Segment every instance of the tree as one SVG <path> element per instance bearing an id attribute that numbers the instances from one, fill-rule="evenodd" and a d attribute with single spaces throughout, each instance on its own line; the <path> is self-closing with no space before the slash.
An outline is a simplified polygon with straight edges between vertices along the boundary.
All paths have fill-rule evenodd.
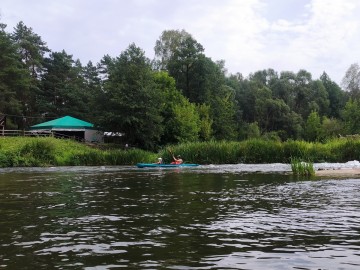
<path id="1" fill-rule="evenodd" d="M 344 134 L 344 126 L 342 121 L 338 119 L 333 118 L 323 117 L 322 122 L 320 136 L 321 139 L 323 140 L 331 138 L 334 138 Z"/>
<path id="2" fill-rule="evenodd" d="M 194 82 L 194 78 L 198 78 L 197 73 L 199 72 L 194 72 L 195 67 L 200 59 L 204 57 L 203 53 L 204 49 L 202 45 L 195 40 L 190 34 L 183 30 L 182 31 L 176 30 L 168 30 L 163 32 L 160 38 L 156 41 L 155 50 L 155 55 L 160 62 L 159 66 L 169 72 L 170 76 L 174 78 L 176 82 L 176 88 L 180 90 L 185 96 L 189 98 L 190 102 L 200 102 L 191 96 L 198 91 L 197 82 Z"/>
<path id="3" fill-rule="evenodd" d="M 217 92 L 213 94 L 213 97 L 210 108 L 213 121 L 213 130 L 215 138 L 219 140 L 232 140 L 237 138 L 237 132 L 235 118 L 235 91 L 229 86 L 224 85 L 219 88 Z"/>
<path id="4" fill-rule="evenodd" d="M 210 105 L 202 104 L 197 105 L 197 109 L 199 116 L 200 120 L 199 127 L 200 127 L 199 134 L 199 139 L 203 141 L 209 141 L 213 136 L 213 128 L 212 130 L 213 121 L 210 116 Z"/>
<path id="5" fill-rule="evenodd" d="M 321 80 L 316 80 L 311 82 L 310 89 L 310 94 L 309 99 L 311 100 L 309 104 L 308 105 L 309 110 L 313 111 L 317 111 L 320 115 L 328 115 L 329 111 L 329 106 L 330 102 L 328 97 L 328 93 L 325 88 Z"/>
<path id="6" fill-rule="evenodd" d="M 181 90 L 185 96 L 190 98 L 190 102 L 193 101 L 190 97 L 191 97 L 194 92 L 196 92 L 196 88 L 194 88 L 194 76 L 196 79 L 196 73 L 193 72 L 194 68 L 199 60 L 199 59 L 203 57 L 202 53 L 204 49 L 197 41 L 190 36 L 181 41 L 178 47 L 174 51 L 172 56 L 169 60 L 167 67 L 170 75 L 175 78 L 176 82 L 177 88 Z"/>
<path id="7" fill-rule="evenodd" d="M 89 100 L 89 95 L 86 94 L 85 81 L 82 72 L 83 72 L 83 68 L 79 60 L 75 61 L 72 59 L 72 55 L 68 55 L 64 50 L 61 52 L 52 52 L 49 57 L 45 59 L 44 63 L 45 71 L 42 77 L 42 91 L 38 99 L 38 105 L 40 113 L 53 117 L 57 117 L 67 115 L 72 115 L 80 118 L 87 119 L 87 116 L 90 109 L 88 104 Z"/>
<path id="8" fill-rule="evenodd" d="M 311 111 L 309 107 L 311 103 L 311 86 L 312 78 L 310 73 L 304 70 L 300 70 L 296 75 L 295 81 L 294 96 L 294 106 L 293 110 L 297 113 L 300 114 L 305 120 Z"/>
<path id="9" fill-rule="evenodd" d="M 161 100 L 153 79 L 153 72 L 151 69 L 150 60 L 145 57 L 144 51 L 132 43 L 126 50 L 121 53 L 119 57 L 113 59 L 105 58 L 103 62 L 107 71 L 108 78 L 104 80 L 104 97 L 106 101 L 102 106 L 102 115 L 101 122 L 104 129 L 109 131 L 123 132 L 127 143 L 132 144 L 144 149 L 155 149 L 158 145 L 163 132 L 162 119 L 160 112 L 161 104 Z"/>
<path id="10" fill-rule="evenodd" d="M 199 139 L 200 124 L 200 120 L 198 112 L 196 109 L 195 104 L 190 103 L 188 99 L 183 96 L 175 87 L 175 80 L 169 76 L 167 72 L 154 72 L 154 80 L 159 93 L 159 95 L 162 101 L 161 112 L 163 119 L 164 132 L 161 139 L 162 144 L 176 143 L 190 141 L 195 141 Z"/>
<path id="11" fill-rule="evenodd" d="M 235 97 L 233 89 L 225 85 L 225 74 L 224 61 L 214 62 L 203 54 L 204 49 L 202 45 L 195 40 L 190 34 L 184 31 L 172 30 L 168 31 L 164 31 L 160 39 L 156 42 L 155 51 L 156 55 L 162 62 L 162 66 L 168 71 L 170 76 L 174 78 L 176 83 L 176 88 L 180 90 L 183 95 L 188 98 L 191 103 L 202 104 L 210 106 L 210 118 L 206 124 L 212 123 L 212 133 L 217 139 L 236 138 L 235 107 Z"/>
<path id="12" fill-rule="evenodd" d="M 23 110 L 21 102 L 18 98 L 18 94 L 22 91 L 27 91 L 27 87 L 29 80 L 29 78 L 18 54 L 15 45 L 11 39 L 10 35 L 5 32 L 6 25 L 0 23 L 0 113 L 20 116 L 22 115 Z M 11 122 L 9 117 L 8 125 L 14 124 L 15 121 L 18 125 L 18 128 L 23 128 L 23 122 L 22 118 L 14 118 Z"/>
<path id="13" fill-rule="evenodd" d="M 245 139 L 250 139 L 259 138 L 261 136 L 261 132 L 257 122 L 254 122 L 247 125 L 245 125 L 245 135 L 244 133 Z"/>
<path id="14" fill-rule="evenodd" d="M 312 111 L 314 112 L 311 112 L 307 119 L 305 126 L 305 139 L 307 139 L 309 141 L 314 141 L 318 140 L 320 135 L 321 129 L 321 120 L 319 115 L 316 111 Z"/>
<path id="15" fill-rule="evenodd" d="M 360 68 L 359 64 L 355 63 L 349 67 L 349 68 L 346 72 L 346 73 L 342 81 L 342 85 L 345 90 L 349 92 L 350 97 L 353 99 L 359 99 L 360 97 Z"/>
<path id="16" fill-rule="evenodd" d="M 189 103 L 185 104 L 175 104 L 173 109 L 175 117 L 170 121 L 173 127 L 173 135 L 177 142 L 184 143 L 182 142 L 196 141 L 198 140 L 200 127 L 199 126 L 199 117 L 196 110 L 195 104 Z"/>
<path id="17" fill-rule="evenodd" d="M 346 101 L 346 97 L 344 93 L 341 89 L 335 82 L 330 79 L 328 75 L 325 72 L 321 75 L 320 79 L 328 94 L 329 104 L 329 109 L 328 116 L 332 118 L 340 118 L 340 114 L 341 110 L 344 106 Z"/>
<path id="18" fill-rule="evenodd" d="M 347 134 L 359 134 L 360 132 L 360 105 L 359 100 L 355 99 L 351 99 L 346 103 L 345 107 L 342 112 L 342 117 L 345 125 L 345 129 Z"/>
<path id="19" fill-rule="evenodd" d="M 102 113 L 98 104 L 102 102 L 103 93 L 102 82 L 100 77 L 100 73 L 98 67 L 93 65 L 93 64 L 90 60 L 87 65 L 82 69 L 82 75 L 84 79 L 83 88 L 83 92 L 86 93 L 88 103 L 87 105 L 90 110 L 88 116 L 88 121 L 92 121 L 97 124 L 99 116 Z"/>
<path id="20" fill-rule="evenodd" d="M 164 30 L 156 43 L 154 49 L 157 62 L 158 68 L 162 70 L 168 70 L 169 61 L 173 58 L 175 53 L 183 42 L 188 38 L 191 38 L 191 35 L 184 30 Z"/>
<path id="21" fill-rule="evenodd" d="M 284 71 L 280 73 L 280 75 L 279 80 L 276 80 L 271 86 L 272 93 L 274 98 L 279 98 L 283 100 L 289 107 L 293 112 L 295 107 L 296 87 L 296 74 L 293 72 L 288 71 Z"/>
<path id="22" fill-rule="evenodd" d="M 28 115 L 33 116 L 37 112 L 36 98 L 40 91 L 41 84 L 40 80 L 40 76 L 44 71 L 44 57 L 46 53 L 51 51 L 47 47 L 45 42 L 42 41 L 41 37 L 33 32 L 32 28 L 28 28 L 21 20 L 16 26 L 13 33 L 11 35 L 12 40 L 17 47 L 17 51 L 21 58 L 22 62 L 28 71 L 29 75 L 31 78 L 28 83 L 28 87 L 22 91 L 18 91 L 18 97 L 22 104 L 22 115 L 26 116 Z"/>
<path id="23" fill-rule="evenodd" d="M 278 79 L 278 75 L 276 71 L 272 69 L 268 69 L 266 70 L 258 71 L 254 73 L 249 75 L 249 80 L 256 82 L 260 85 L 269 87 L 270 88 Z"/>
<path id="24" fill-rule="evenodd" d="M 13 40 L 17 46 L 19 53 L 23 62 L 29 70 L 31 75 L 35 80 L 42 73 L 43 69 L 43 64 L 45 53 L 50 52 L 44 41 L 42 41 L 41 37 L 33 32 L 32 28 L 27 28 L 21 20 L 14 29 L 14 33 L 11 36 Z"/>

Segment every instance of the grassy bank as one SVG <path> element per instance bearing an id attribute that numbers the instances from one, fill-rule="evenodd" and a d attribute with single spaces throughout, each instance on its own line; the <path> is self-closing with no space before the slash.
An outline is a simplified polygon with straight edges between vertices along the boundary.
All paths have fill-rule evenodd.
<path id="1" fill-rule="evenodd" d="M 211 164 L 261 163 L 290 163 L 292 159 L 303 160 L 311 162 L 344 162 L 352 160 L 360 160 L 360 140 L 350 139 L 337 139 L 323 143 L 312 143 L 301 141 L 294 141 L 280 142 L 260 140 L 257 139 L 239 142 L 205 142 L 185 143 L 162 149 L 159 153 L 153 153 L 137 149 L 125 150 L 112 149 L 108 150 L 102 150 L 69 140 L 50 138 L 0 137 L 0 167 L 41 166 L 67 166 L 90 165 L 132 165 L 138 162 L 155 162 L 160 155 L 166 163 L 171 161 L 170 151 L 182 155 L 183 159 L 188 163 Z"/>
<path id="2" fill-rule="evenodd" d="M 140 160 L 152 161 L 156 159 L 157 155 L 149 152 L 137 149 L 125 150 L 101 150 L 70 140 L 58 139 L 49 137 L 43 138 L 11 137 L 0 137 L 0 167 L 18 167 L 41 166 L 69 166 L 92 165 L 132 165 Z"/>

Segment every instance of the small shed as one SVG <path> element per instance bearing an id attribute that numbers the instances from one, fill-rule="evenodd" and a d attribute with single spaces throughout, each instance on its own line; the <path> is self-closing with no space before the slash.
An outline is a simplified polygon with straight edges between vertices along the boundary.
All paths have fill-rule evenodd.
<path id="1" fill-rule="evenodd" d="M 70 116 L 65 116 L 60 118 L 34 125 L 30 127 L 30 131 L 39 133 L 44 132 L 50 132 L 56 137 L 61 137 L 76 138 L 74 139 L 90 142 L 103 142 L 103 132 L 95 129 L 93 124 Z"/>

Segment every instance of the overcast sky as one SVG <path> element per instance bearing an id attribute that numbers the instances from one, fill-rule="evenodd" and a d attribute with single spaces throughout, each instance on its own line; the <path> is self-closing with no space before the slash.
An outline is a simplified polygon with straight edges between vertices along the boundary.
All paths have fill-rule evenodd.
<path id="1" fill-rule="evenodd" d="M 45 41 L 52 51 L 64 50 L 75 59 L 79 59 L 85 65 L 89 60 L 96 64 L 106 53 L 115 58 L 133 42 L 145 51 L 147 56 L 152 59 L 154 55 L 154 44 L 164 30 L 183 29 L 190 33 L 205 49 L 205 54 L 214 61 L 224 59 L 227 70 L 231 73 L 239 72 L 246 76 L 255 71 L 272 68 L 276 71 L 291 71 L 296 72 L 300 69 L 304 69 L 312 73 L 314 79 L 318 79 L 324 70 L 334 82 L 340 83 L 351 64 L 360 62 L 360 0 L 354 0 L 146 0 L 0 0 L 0 22 L 7 24 L 6 32 L 12 32 L 15 25 L 21 20 Z"/>

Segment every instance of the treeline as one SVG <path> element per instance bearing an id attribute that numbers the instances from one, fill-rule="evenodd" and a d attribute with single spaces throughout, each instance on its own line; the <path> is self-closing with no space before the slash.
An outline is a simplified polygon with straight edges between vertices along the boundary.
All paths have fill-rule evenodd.
<path id="1" fill-rule="evenodd" d="M 96 64 L 89 62 L 85 65 L 64 51 L 58 52 L 51 51 L 41 37 L 20 21 L 11 33 L 7 32 L 5 24 L 0 24 L 0 114 L 7 115 L 7 129 L 25 129 L 34 124 L 66 115 L 70 115 L 93 123 L 102 130 L 125 133 L 125 142 L 143 149 L 154 150 L 164 145 L 200 141 L 221 140 L 238 141 L 251 138 L 266 138 L 274 140 L 302 139 L 310 141 L 321 141 L 335 136 L 360 133 L 360 67 L 354 63 L 344 76 L 343 85 L 344 90 L 338 85 L 324 72 L 319 79 L 313 79 L 311 74 L 304 69 L 297 72 L 285 71 L 280 72 L 270 69 L 254 72 L 245 78 L 240 74 L 227 74 L 224 61 L 214 61 L 205 55 L 203 46 L 184 30 L 165 30 L 155 44 L 155 59 L 148 59 L 142 49 L 132 43 L 117 57 L 106 55 Z"/>

